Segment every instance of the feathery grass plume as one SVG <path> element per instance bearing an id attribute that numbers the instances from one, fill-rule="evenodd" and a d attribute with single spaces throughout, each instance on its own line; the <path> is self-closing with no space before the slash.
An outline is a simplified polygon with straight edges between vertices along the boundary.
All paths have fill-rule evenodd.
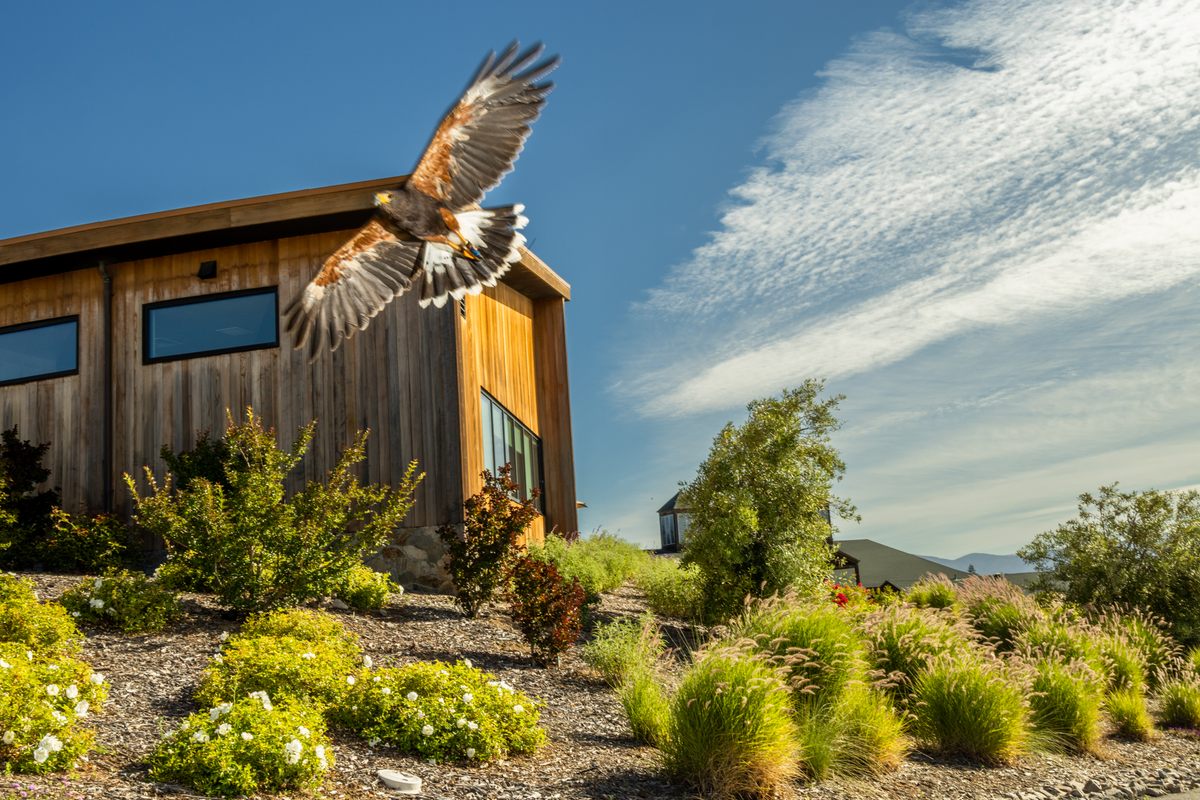
<path id="1" fill-rule="evenodd" d="M 1081 661 L 1065 663 L 1050 656 L 1035 662 L 1030 696 L 1031 718 L 1034 730 L 1050 749 L 1092 753 L 1097 752 L 1101 734 L 1100 713 L 1102 702 L 1101 684 L 1093 670 Z"/>
<path id="2" fill-rule="evenodd" d="M 1036 661 L 1039 657 L 1060 662 L 1082 661 L 1099 666 L 1100 655 L 1096 642 L 1101 632 L 1080 621 L 1073 622 L 1058 618 L 1048 618 L 1034 621 L 1014 638 L 1014 650 L 1029 660 Z"/>
<path id="3" fill-rule="evenodd" d="M 796 707 L 821 704 L 835 699 L 846 684 L 865 675 L 865 653 L 861 639 L 846 616 L 834 605 L 797 598 L 793 595 L 784 595 L 761 601 L 749 607 L 742 619 L 732 626 L 732 635 L 756 652 L 760 653 L 773 663 L 786 669 Z"/>
<path id="4" fill-rule="evenodd" d="M 667 739 L 670 722 L 670 703 L 666 692 L 654 673 L 647 670 L 634 670 L 618 688 L 618 696 L 624 709 L 634 736 L 638 741 L 662 749 Z"/>
<path id="5" fill-rule="evenodd" d="M 1200 675 L 1200 645 L 1191 649 L 1186 656 L 1186 663 L 1195 674 Z"/>
<path id="6" fill-rule="evenodd" d="M 969 650 L 977 646 L 954 622 L 954 618 L 946 614 L 904 606 L 893 606 L 865 615 L 859 622 L 860 631 L 866 643 L 871 666 L 886 676 L 884 688 L 901 703 L 907 702 L 917 678 L 938 656 Z"/>
<path id="7" fill-rule="evenodd" d="M 1135 689 L 1120 689 L 1109 693 L 1105 701 L 1105 709 L 1113 726 L 1115 734 L 1122 738 L 1139 741 L 1146 741 L 1154 737 L 1154 725 L 1147 710 L 1145 694 Z"/>
<path id="8" fill-rule="evenodd" d="M 1143 653 L 1132 644 L 1123 632 L 1100 634 L 1095 641 L 1098 657 L 1108 692 L 1130 690 L 1143 695 L 1146 688 L 1146 670 Z"/>
<path id="9" fill-rule="evenodd" d="M 838 737 L 832 769 L 836 774 L 852 776 L 876 775 L 898 769 L 910 747 L 909 738 L 904 734 L 904 722 L 885 695 L 859 681 L 848 685 L 835 703 L 835 716 L 838 722 Z"/>
<path id="10" fill-rule="evenodd" d="M 634 673 L 654 666 L 665 650 L 665 644 L 653 616 L 647 613 L 638 619 L 625 619 L 597 626 L 590 642 L 582 648 L 582 658 L 589 666 L 598 671 L 613 688 L 619 687 Z"/>
<path id="11" fill-rule="evenodd" d="M 944 753 L 957 754 L 988 765 L 1011 763 L 1030 748 L 1029 712 L 1020 683 L 1014 680 L 1000 660 L 967 654 L 939 659 L 917 678 L 914 690 L 912 730 L 915 736 L 925 744 Z"/>
<path id="12" fill-rule="evenodd" d="M 1164 726 L 1173 727 L 1200 728 L 1200 685 L 1194 677 L 1174 679 L 1163 684 L 1159 694 L 1160 707 L 1159 712 L 1160 721 Z"/>
<path id="13" fill-rule="evenodd" d="M 1167 625 L 1162 619 L 1141 609 L 1109 610 L 1099 618 L 1101 627 L 1111 633 L 1124 636 L 1130 644 L 1139 651 L 1144 665 L 1146 682 L 1151 691 L 1156 690 L 1161 682 L 1167 679 L 1170 672 L 1181 656 L 1180 648 L 1167 632 Z"/>
<path id="14" fill-rule="evenodd" d="M 771 798 L 797 776 L 798 733 L 791 709 L 791 695 L 778 667 L 731 648 L 718 648 L 703 654 L 684 676 L 670 707 L 670 729 L 662 748 L 664 764 L 668 772 L 714 800 L 738 798 Z"/>
<path id="15" fill-rule="evenodd" d="M 966 618 L 981 635 L 990 641 L 999 653 L 1011 650 L 1018 635 L 1044 616 L 1037 604 L 1018 587 L 1001 576 L 984 577 L 972 576 L 958 585 L 958 599 Z"/>
<path id="16" fill-rule="evenodd" d="M 957 593 L 953 583 L 943 573 L 931 574 L 926 575 L 910 587 L 904 595 L 904 599 L 916 606 L 922 608 L 948 608 L 953 606 L 957 599 Z"/>

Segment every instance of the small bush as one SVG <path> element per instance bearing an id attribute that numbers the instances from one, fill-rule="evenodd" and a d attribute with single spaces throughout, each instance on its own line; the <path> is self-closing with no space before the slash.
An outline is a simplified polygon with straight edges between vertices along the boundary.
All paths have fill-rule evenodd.
<path id="1" fill-rule="evenodd" d="M 529 553 L 532 557 L 551 562 L 565 578 L 578 580 L 583 588 L 589 602 L 597 602 L 603 592 L 615 590 L 636 574 L 651 557 L 635 545 L 606 532 L 587 538 L 580 538 L 571 543 L 559 536 L 548 536 L 542 546 L 530 548 Z"/>
<path id="2" fill-rule="evenodd" d="M 889 692 L 903 701 L 909 696 L 918 677 L 939 657 L 971 650 L 972 644 L 965 635 L 942 616 L 905 606 L 895 606 L 872 613 L 864 618 L 860 624 L 873 667 L 884 674 Z"/>
<path id="3" fill-rule="evenodd" d="M 154 780 L 185 785 L 205 794 L 228 797 L 293 790 L 312 791 L 318 788 L 333 761 L 333 754 L 325 735 L 325 724 L 319 713 L 301 703 L 286 699 L 275 701 L 264 695 L 244 698 L 190 715 L 179 728 L 164 739 L 150 756 L 150 775 Z"/>
<path id="4" fill-rule="evenodd" d="M 300 429 L 290 451 L 278 449 L 275 431 L 266 429 L 249 408 L 245 423 L 230 422 L 225 434 L 225 486 L 197 475 L 186 487 L 174 485 L 170 473 L 161 486 L 147 467 L 148 496 L 141 497 L 131 476 L 124 476 L 135 503 L 135 522 L 165 540 L 169 557 L 159 572 L 164 580 L 178 587 L 210 587 L 227 607 L 242 611 L 278 608 L 330 595 L 346 573 L 387 542 L 412 505 L 415 487 L 420 480 L 414 461 L 396 487 L 359 484 L 356 466 L 365 459 L 367 432 L 360 432 L 323 481 L 311 481 L 291 498 L 285 490 L 288 475 L 298 466 L 313 436 L 314 423 Z"/>
<path id="5" fill-rule="evenodd" d="M 1161 722 L 1164 726 L 1173 727 L 1200 728 L 1200 685 L 1193 679 L 1177 679 L 1163 684 L 1159 694 L 1160 707 L 1159 712 Z"/>
<path id="6" fill-rule="evenodd" d="M 987 577 L 971 576 L 958 586 L 957 594 L 966 618 L 982 636 L 992 642 L 997 651 L 1007 651 L 1012 649 L 1019 634 L 1041 619 L 1042 615 L 1036 604 L 1017 587 L 1002 577 Z"/>
<path id="7" fill-rule="evenodd" d="M 112 575 L 86 580 L 65 592 L 59 601 L 74 617 L 85 622 L 116 628 L 127 633 L 159 631 L 182 614 L 177 595 L 140 573 L 123 571 Z"/>
<path id="8" fill-rule="evenodd" d="M 133 555 L 133 544 L 129 530 L 121 519 L 111 514 L 98 514 L 90 517 L 70 514 L 59 507 L 51 510 L 52 525 L 38 544 L 37 550 L 43 567 L 49 570 L 68 572 L 102 573 L 119 570 L 129 564 Z"/>
<path id="9" fill-rule="evenodd" d="M 325 642 L 347 657 L 356 660 L 361 657 L 357 636 L 346 629 L 337 617 L 327 612 L 296 608 L 259 613 L 251 616 L 241 627 L 236 638 L 275 637 L 287 637 L 310 642 Z"/>
<path id="10" fill-rule="evenodd" d="M 1035 664 L 1030 700 L 1031 720 L 1035 731 L 1040 733 L 1048 746 L 1076 752 L 1096 752 L 1100 738 L 1100 713 L 1102 698 L 1100 683 L 1090 669 L 1077 661 L 1073 667 L 1054 660 L 1041 660 Z"/>
<path id="11" fill-rule="evenodd" d="M 195 694 L 198 702 L 211 706 L 223 702 L 230 702 L 254 692 L 264 692 L 273 697 L 297 699 L 318 708 L 331 704 L 338 699 L 361 667 L 361 658 L 350 657 L 337 641 L 309 641 L 286 636 L 275 637 L 263 636 L 254 637 L 232 636 L 204 672 Z"/>
<path id="12" fill-rule="evenodd" d="M 1020 686 L 1006 675 L 1001 664 L 983 658 L 965 657 L 938 660 L 917 678 L 915 685 L 912 729 L 915 736 L 929 746 L 945 753 L 958 754 L 985 764 L 1009 764 L 1029 748 L 1028 712 Z"/>
<path id="13" fill-rule="evenodd" d="M 510 604 L 513 621 L 530 646 L 533 659 L 544 665 L 557 664 L 560 655 L 578 639 L 582 628 L 581 610 L 585 597 L 578 581 L 572 579 L 569 583 L 559 574 L 553 565 L 528 557 L 520 557 L 513 568 Z"/>
<path id="14" fill-rule="evenodd" d="M 475 618 L 501 587 L 516 558 L 520 537 L 538 514 L 534 502 L 536 495 L 518 503 L 513 500 L 520 488 L 511 478 L 511 465 L 506 464 L 495 477 L 485 469 L 482 474 L 484 485 L 481 491 L 464 501 L 464 522 L 462 531 L 451 525 L 442 526 L 438 532 L 447 549 L 448 558 L 447 567 L 456 588 L 456 602 L 467 616 Z"/>
<path id="15" fill-rule="evenodd" d="M 73 655 L 79 651 L 82 636 L 66 609 L 56 603 L 42 603 L 37 598 L 32 581 L 7 574 L 0 574 L 0 641 L 16 643 L 40 655 Z"/>
<path id="16" fill-rule="evenodd" d="M 652 616 L 648 614 L 639 619 L 627 619 L 597 626 L 589 643 L 583 647 L 581 655 L 585 662 L 600 673 L 611 686 L 618 687 L 636 672 L 645 670 L 658 661 L 665 649 L 665 645 Z"/>
<path id="17" fill-rule="evenodd" d="M 387 573 L 378 572 L 362 564 L 352 567 L 342 578 L 335 590 L 335 596 L 347 603 L 350 607 L 360 611 L 381 609 L 386 605 L 390 596 L 394 594 L 398 595 L 403 593 L 403 588 L 394 582 Z"/>
<path id="18" fill-rule="evenodd" d="M 21 643 L 0 643 L 0 770 L 24 773 L 41 773 L 69 769 L 92 747 L 93 732 L 81 726 L 81 720 L 100 711 L 107 694 L 107 686 L 102 675 L 93 672 L 86 663 L 68 657 L 33 654 Z"/>
<path id="19" fill-rule="evenodd" d="M 698 568 L 694 566 L 682 567 L 678 559 L 663 557 L 651 557 L 644 563 L 642 568 L 635 576 L 635 583 L 646 596 L 648 607 L 657 615 L 687 620 L 698 620 L 702 606 L 702 579 Z"/>
<path id="20" fill-rule="evenodd" d="M 925 575 L 921 580 L 911 586 L 904 595 L 904 599 L 920 608 L 951 608 L 957 600 L 957 593 L 953 584 L 943 573 Z"/>
<path id="21" fill-rule="evenodd" d="M 1105 701 L 1105 709 L 1113 725 L 1116 735 L 1128 739 L 1139 741 L 1147 741 L 1154 736 L 1154 726 L 1147 709 L 1145 695 L 1136 689 L 1121 689 L 1109 693 Z"/>
<path id="22" fill-rule="evenodd" d="M 720 800 L 745 797 L 771 798 L 797 776 L 798 732 L 791 713 L 791 693 L 776 669 L 760 660 L 735 651 L 715 650 L 696 662 L 685 674 L 670 707 L 670 729 L 661 749 L 666 770 L 705 795 Z"/>
<path id="23" fill-rule="evenodd" d="M 670 703 L 663 688 L 652 671 L 642 669 L 630 673 L 618 689 L 618 696 L 625 712 L 634 736 L 640 742 L 657 747 L 663 747 L 668 735 L 670 715 Z"/>
<path id="24" fill-rule="evenodd" d="M 544 731 L 538 726 L 539 708 L 534 701 L 493 676 L 462 663 L 450 665 L 439 662 L 420 662 L 399 667 L 360 672 L 332 714 L 338 724 L 366 738 L 387 743 L 422 758 L 439 760 L 487 760 L 515 753 L 530 753 L 545 741 Z"/>
<path id="25" fill-rule="evenodd" d="M 835 704 L 838 734 L 837 746 L 832 767 L 835 773 L 852 776 L 865 776 L 881 774 L 898 769 L 909 749 L 909 741 L 904 732 L 904 723 L 885 696 L 861 683 L 850 684 Z"/>

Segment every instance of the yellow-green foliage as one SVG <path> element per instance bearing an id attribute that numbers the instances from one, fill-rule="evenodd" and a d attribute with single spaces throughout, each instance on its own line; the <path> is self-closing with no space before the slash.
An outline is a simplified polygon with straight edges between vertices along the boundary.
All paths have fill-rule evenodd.
<path id="1" fill-rule="evenodd" d="M 1187 654 L 1186 661 L 1193 672 L 1200 676 L 1200 646 L 1191 649 Z"/>
<path id="2" fill-rule="evenodd" d="M 667 738 L 670 718 L 670 704 L 666 693 L 653 671 L 641 669 L 630 673 L 618 688 L 618 694 L 635 739 L 651 746 L 662 747 Z"/>
<path id="3" fill-rule="evenodd" d="M 335 595 L 353 608 L 360 611 L 376 610 L 384 607 L 392 595 L 402 595 L 403 588 L 394 582 L 387 573 L 378 572 L 363 564 L 358 564 L 351 567 L 342 578 L 335 591 Z"/>
<path id="4" fill-rule="evenodd" d="M 228 797 L 293 790 L 307 792 L 317 789 L 333 762 L 333 751 L 325 737 L 325 722 L 316 710 L 300 702 L 284 699 L 274 701 L 266 695 L 244 698 L 190 715 L 180 727 L 161 742 L 150 757 L 150 776 L 157 781 L 182 784 L 208 795 Z"/>
<path id="5" fill-rule="evenodd" d="M 13 642 L 40 655 L 71 655 L 79 652 L 82 636 L 66 609 L 56 603 L 43 603 L 38 600 L 32 581 L 11 575 L 0 573 L 0 641 Z"/>
<path id="6" fill-rule="evenodd" d="M 657 615 L 687 620 L 698 620 L 702 606 L 702 578 L 697 567 L 681 567 L 678 559 L 663 557 L 654 557 L 649 559 L 635 577 L 636 586 L 646 595 L 648 607 Z"/>
<path id="7" fill-rule="evenodd" d="M 529 552 L 533 557 L 553 563 L 563 577 L 569 581 L 574 578 L 579 581 L 590 601 L 598 600 L 601 593 L 615 590 L 636 574 L 651 557 L 635 545 L 607 532 L 570 542 L 559 536 L 547 536 L 543 545 L 531 547 Z"/>
<path id="8" fill-rule="evenodd" d="M 127 633 L 159 631 L 182 614 L 176 594 L 140 573 L 122 571 L 111 575 L 86 580 L 65 592 L 60 601 L 74 618 L 95 624 L 116 628 Z"/>
<path id="9" fill-rule="evenodd" d="M 1009 675 L 1001 662 L 968 654 L 960 658 L 950 657 L 936 661 L 915 680 L 912 731 L 916 737 L 928 746 L 945 753 L 956 754 L 987 764 L 1011 763 L 1028 750 L 1030 739 L 1028 711 L 1020 684 Z"/>
<path id="10" fill-rule="evenodd" d="M 957 586 L 958 601 L 962 605 L 965 617 L 970 624 L 999 651 L 1012 650 L 1019 634 L 1043 618 L 1043 614 L 1034 601 L 1013 584 L 1000 576 L 986 577 L 972 576 Z"/>
<path id="11" fill-rule="evenodd" d="M 1180 648 L 1166 631 L 1166 624 L 1160 619 L 1140 609 L 1118 613 L 1108 613 L 1101 619 L 1101 625 L 1109 632 L 1126 640 L 1139 654 L 1145 669 L 1145 679 L 1150 690 L 1156 690 L 1160 682 L 1165 679 L 1180 656 Z"/>
<path id="12" fill-rule="evenodd" d="M 953 584 L 943 573 L 925 575 L 921 580 L 911 586 L 904 595 L 904 599 L 916 606 L 922 608 L 948 608 L 953 606 L 957 599 L 957 593 Z"/>
<path id="13" fill-rule="evenodd" d="M 873 668 L 883 673 L 889 690 L 900 702 L 907 699 L 917 678 L 937 658 L 944 655 L 971 650 L 975 645 L 953 623 L 952 619 L 944 614 L 914 608 L 910 606 L 893 606 L 876 611 L 861 618 L 859 624 Z"/>
<path id="14" fill-rule="evenodd" d="M 1163 684 L 1159 695 L 1160 707 L 1159 711 L 1162 724 L 1169 727 L 1200 728 L 1200 685 L 1194 677 L 1186 679 L 1177 679 Z"/>
<path id="15" fill-rule="evenodd" d="M 209 705 L 236 700 L 252 692 L 264 691 L 273 697 L 289 697 L 322 707 L 337 700 L 347 687 L 347 680 L 360 669 L 361 658 L 350 657 L 336 640 L 309 641 L 288 636 L 238 636 L 230 639 L 205 670 L 195 694 L 198 702 Z"/>
<path id="16" fill-rule="evenodd" d="M 1140 690 L 1127 688 L 1110 692 L 1105 701 L 1105 708 L 1116 734 L 1123 738 L 1139 741 L 1145 741 L 1154 737 L 1154 726 L 1147 709 L 1145 696 Z"/>
<path id="17" fill-rule="evenodd" d="M 1030 699 L 1032 724 L 1048 746 L 1079 752 L 1096 752 L 1100 738 L 1100 713 L 1102 701 L 1102 684 L 1093 671 L 1082 662 L 1066 663 L 1060 660 L 1042 659 L 1035 664 Z"/>
<path id="18" fill-rule="evenodd" d="M 327 642 L 350 658 L 360 658 L 357 636 L 348 630 L 337 617 L 326 612 L 299 608 L 293 608 L 260 613 L 252 616 L 243 624 L 237 635 L 244 638 L 282 636 L 313 642 Z"/>
<path id="19" fill-rule="evenodd" d="M 627 619 L 597 626 L 589 643 L 583 647 L 581 655 L 586 663 L 601 674 L 610 685 L 618 688 L 632 674 L 654 664 L 664 652 L 665 646 L 653 617 L 647 614 L 639 619 Z"/>

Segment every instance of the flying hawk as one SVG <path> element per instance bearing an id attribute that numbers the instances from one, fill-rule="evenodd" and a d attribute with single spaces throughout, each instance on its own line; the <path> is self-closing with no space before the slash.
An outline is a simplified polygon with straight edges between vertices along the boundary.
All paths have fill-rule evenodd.
<path id="1" fill-rule="evenodd" d="M 296 348 L 306 347 L 311 361 L 326 343 L 333 350 L 368 323 L 387 303 L 419 282 L 421 286 L 420 306 L 443 307 L 450 297 L 457 299 L 494 285 L 519 257 L 519 248 L 526 241 L 520 231 L 528 221 L 521 205 L 478 209 L 478 201 L 510 171 L 554 83 L 542 80 L 559 64 L 557 55 L 539 61 L 543 49 L 539 44 L 522 52 L 514 41 L 502 54 L 489 53 L 461 97 L 444 117 L 405 185 L 376 193 L 373 218 L 326 260 L 302 294 L 284 310 L 284 321 Z"/>

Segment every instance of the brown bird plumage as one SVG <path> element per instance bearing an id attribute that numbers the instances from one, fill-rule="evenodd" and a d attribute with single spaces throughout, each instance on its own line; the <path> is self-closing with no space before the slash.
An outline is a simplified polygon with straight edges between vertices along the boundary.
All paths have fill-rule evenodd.
<path id="1" fill-rule="evenodd" d="M 371 220 L 326 260 L 314 278 L 284 312 L 285 327 L 297 348 L 307 346 L 310 360 L 326 345 L 332 350 L 367 324 L 389 301 L 421 282 L 421 305 L 441 307 L 448 301 L 493 285 L 518 258 L 524 238 L 519 231 L 527 222 L 521 205 L 483 209 L 474 207 L 512 168 L 553 84 L 541 81 L 559 64 L 556 56 L 540 61 L 541 45 L 521 52 L 515 42 L 499 55 L 489 53 L 459 100 L 443 118 L 406 184 L 376 195 L 376 212 Z"/>

